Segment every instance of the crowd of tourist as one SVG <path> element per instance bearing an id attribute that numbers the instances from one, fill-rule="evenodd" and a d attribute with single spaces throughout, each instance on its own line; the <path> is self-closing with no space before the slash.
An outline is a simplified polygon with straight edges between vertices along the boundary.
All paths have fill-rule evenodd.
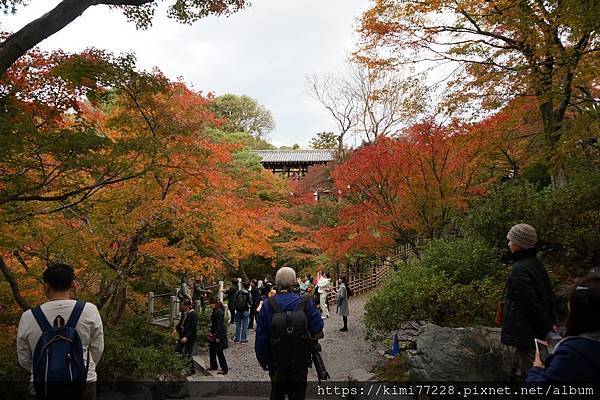
<path id="1" fill-rule="evenodd" d="M 314 278 L 310 273 L 299 279 L 293 269 L 284 266 L 277 271 L 274 283 L 269 275 L 262 280 L 233 280 L 223 294 L 227 300 L 227 307 L 215 296 L 208 296 L 202 276 L 191 285 L 182 277 L 178 295 L 181 315 L 175 330 L 177 337 L 176 351 L 191 359 L 197 337 L 198 314 L 194 308 L 195 304 L 211 306 L 210 331 L 207 337 L 210 365 L 208 369 L 224 375 L 230 370 L 224 351 L 229 347 L 227 320 L 235 326 L 233 344 L 242 346 L 248 343 L 248 330 L 256 329 L 254 349 L 258 363 L 269 374 L 272 385 L 272 399 L 303 399 L 306 387 L 308 368 L 314 363 L 318 370 L 318 339 L 322 338 L 325 321 L 329 316 L 329 302 L 334 297 L 337 313 L 343 320 L 342 332 L 348 332 L 349 301 L 352 291 L 346 277 L 340 277 L 334 288 L 330 274 L 319 269 Z M 600 276 L 592 274 L 574 284 L 568 294 L 568 316 L 564 328 L 557 327 L 555 298 L 547 271 L 537 256 L 537 235 L 534 228 L 526 224 L 517 224 L 507 234 L 512 268 L 497 315 L 502 343 L 515 349 L 514 379 L 528 383 L 600 382 Z M 104 346 L 102 321 L 96 307 L 90 303 L 71 299 L 74 282 L 73 268 L 64 264 L 53 264 L 42 274 L 43 290 L 49 301 L 22 314 L 17 333 L 17 352 L 20 365 L 32 373 L 34 396 L 43 399 L 52 398 L 94 400 L 96 396 L 96 366 L 100 361 Z M 547 346 L 551 355 L 543 361 L 540 346 Z M 326 376 L 327 371 L 318 371 L 319 375 Z"/>

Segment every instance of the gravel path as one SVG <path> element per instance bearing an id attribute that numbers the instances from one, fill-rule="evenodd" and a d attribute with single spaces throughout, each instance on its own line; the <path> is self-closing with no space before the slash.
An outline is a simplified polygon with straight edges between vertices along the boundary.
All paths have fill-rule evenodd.
<path id="1" fill-rule="evenodd" d="M 323 349 L 322 356 L 326 367 L 333 381 L 346 381 L 350 372 L 354 369 L 360 368 L 369 371 L 375 366 L 379 357 L 377 353 L 364 338 L 363 325 L 363 314 L 367 296 L 357 296 L 350 299 L 350 314 L 348 324 L 349 332 L 340 332 L 339 330 L 343 325 L 342 318 L 335 314 L 335 305 L 330 306 L 330 318 L 325 320 L 324 339 L 320 340 Z M 256 360 L 254 350 L 254 331 L 250 329 L 248 337 L 249 343 L 245 345 L 235 344 L 231 339 L 229 348 L 224 352 L 230 369 L 228 375 L 210 377 L 194 376 L 192 380 L 197 381 L 269 381 L 268 373 L 262 370 Z M 309 380 L 316 380 L 316 374 L 314 369 L 309 369 Z M 201 355 L 208 366 L 208 354 Z M 235 325 L 230 325 L 229 331 L 231 336 Z"/>

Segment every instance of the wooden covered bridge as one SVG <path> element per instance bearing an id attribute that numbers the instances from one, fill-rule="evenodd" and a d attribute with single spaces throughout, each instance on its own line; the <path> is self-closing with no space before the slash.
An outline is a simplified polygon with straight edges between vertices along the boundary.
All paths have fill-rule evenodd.
<path id="1" fill-rule="evenodd" d="M 278 174 L 287 178 L 300 177 L 305 176 L 310 166 L 327 164 L 336 158 L 336 149 L 311 149 L 307 150 L 257 150 L 252 152 L 261 158 L 261 163 L 265 169 L 271 170 L 274 174 Z"/>

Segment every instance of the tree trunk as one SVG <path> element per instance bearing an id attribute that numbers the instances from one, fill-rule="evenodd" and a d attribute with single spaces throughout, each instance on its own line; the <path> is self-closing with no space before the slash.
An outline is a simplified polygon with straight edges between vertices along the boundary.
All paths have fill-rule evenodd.
<path id="1" fill-rule="evenodd" d="M 28 51 L 50 36 L 62 29 L 82 14 L 88 8 L 96 2 L 89 0 L 65 0 L 60 3 L 52 10 L 35 20 L 26 25 L 22 29 L 8 37 L 5 41 L 0 44 L 0 77 L 23 55 Z"/>
<path id="2" fill-rule="evenodd" d="M 122 318 L 125 312 L 126 308 L 127 293 L 125 287 L 119 287 L 112 295 L 108 304 L 106 308 L 105 319 L 107 323 L 113 325 L 119 322 Z"/>
<path id="3" fill-rule="evenodd" d="M 26 25 L 19 31 L 9 36 L 5 41 L 0 44 L 0 77 L 22 56 L 41 42 L 65 27 L 81 15 L 87 9 L 91 6 L 99 4 L 141 6 L 156 0 L 63 0 L 53 9 L 39 18 Z"/>
<path id="4" fill-rule="evenodd" d="M 18 284 L 11 271 L 5 263 L 3 258 L 4 257 L 0 256 L 0 270 L 9 284 L 15 300 L 24 311 L 25 311 L 31 308 L 29 304 L 22 296 L 19 289 Z"/>

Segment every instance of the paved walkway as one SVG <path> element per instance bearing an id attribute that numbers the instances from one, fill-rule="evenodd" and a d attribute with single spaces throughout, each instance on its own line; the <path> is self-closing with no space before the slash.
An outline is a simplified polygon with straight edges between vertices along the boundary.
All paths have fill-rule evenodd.
<path id="1" fill-rule="evenodd" d="M 378 354 L 364 338 L 363 325 L 364 306 L 367 300 L 366 296 L 350 297 L 350 313 L 347 333 L 338 331 L 343 325 L 342 318 L 335 314 L 335 305 L 330 306 L 331 317 L 325 320 L 324 339 L 320 340 L 323 349 L 322 356 L 326 367 L 333 381 L 347 381 L 349 373 L 354 369 L 360 368 L 369 371 L 374 367 L 378 360 Z M 254 350 L 254 331 L 250 330 L 248 339 L 249 343 L 244 345 L 236 344 L 231 339 L 229 348 L 224 352 L 230 369 L 227 376 L 212 376 L 208 377 L 199 375 L 191 377 L 191 381 L 269 381 L 268 373 L 262 370 L 256 360 Z M 316 373 L 314 369 L 309 369 L 309 380 L 316 381 Z M 208 355 L 203 355 L 204 364 L 208 366 Z M 230 336 L 235 328 L 231 325 L 229 330 Z"/>

